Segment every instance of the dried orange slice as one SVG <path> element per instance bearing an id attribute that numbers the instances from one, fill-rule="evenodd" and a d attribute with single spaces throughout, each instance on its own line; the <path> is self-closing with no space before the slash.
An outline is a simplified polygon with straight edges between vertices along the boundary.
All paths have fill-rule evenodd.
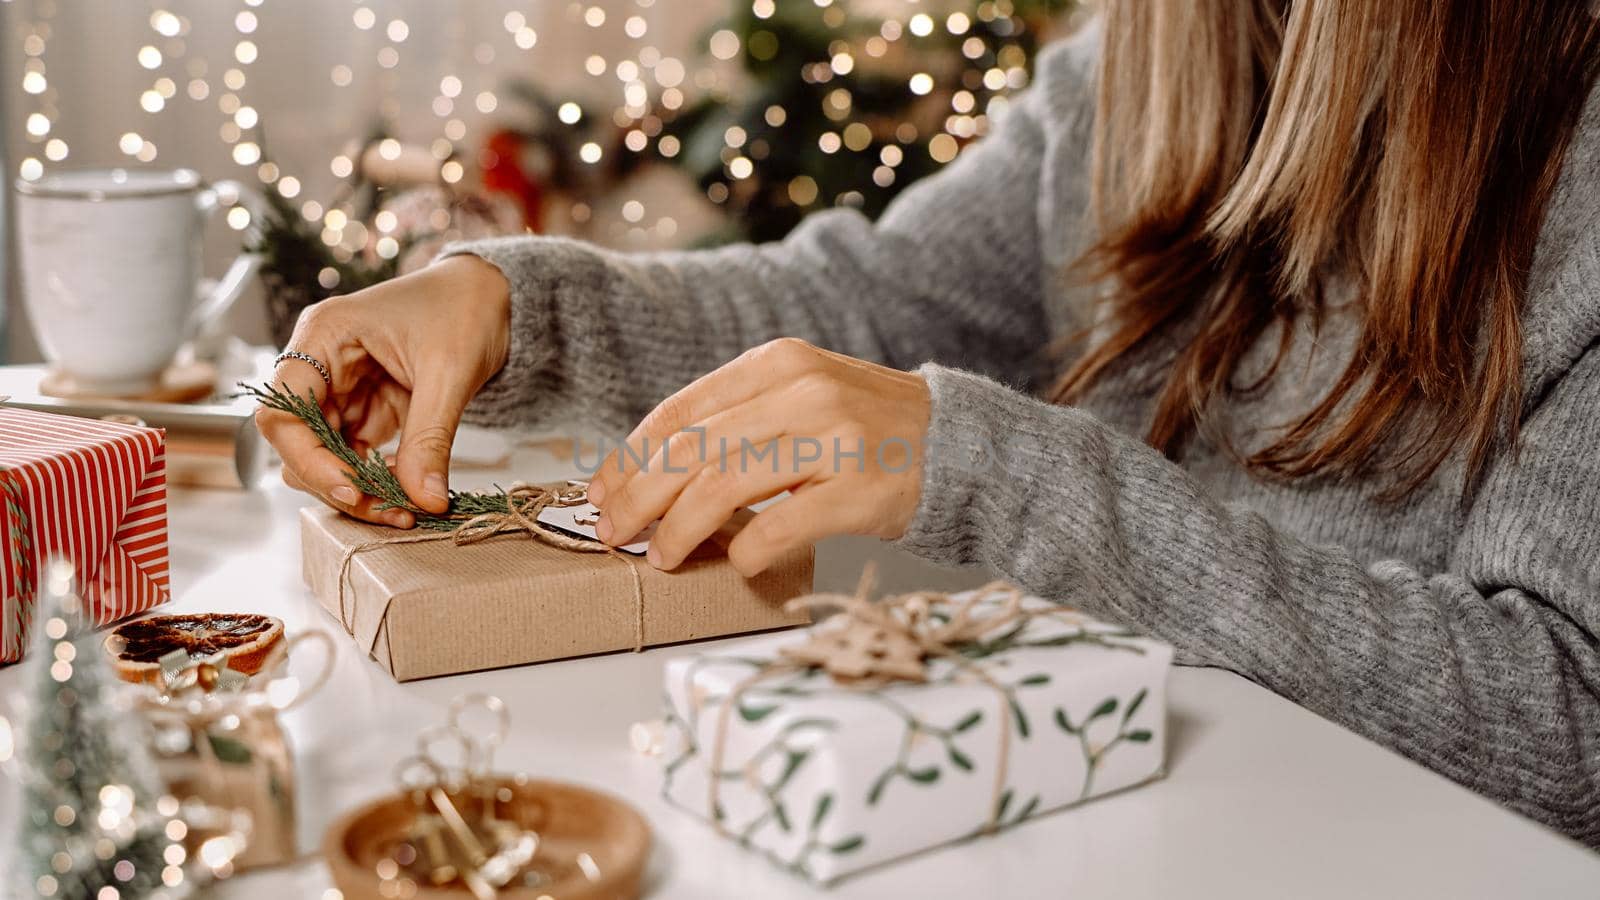
<path id="1" fill-rule="evenodd" d="M 192 658 L 222 657 L 216 663 L 247 675 L 256 673 L 283 638 L 283 621 L 267 615 L 243 613 L 200 613 L 159 615 L 128 622 L 115 628 L 104 644 L 121 679 L 132 682 L 158 683 L 161 675 L 160 659 L 175 650 L 186 650 Z"/>

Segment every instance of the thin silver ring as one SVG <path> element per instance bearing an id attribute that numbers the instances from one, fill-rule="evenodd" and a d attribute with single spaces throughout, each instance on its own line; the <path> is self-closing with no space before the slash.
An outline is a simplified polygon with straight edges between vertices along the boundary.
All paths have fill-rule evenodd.
<path id="1" fill-rule="evenodd" d="M 332 385 L 331 374 L 324 363 L 308 354 L 293 350 L 285 350 L 276 357 L 273 364 L 274 371 L 286 360 L 292 359 L 307 363 L 316 370 L 331 391 Z"/>

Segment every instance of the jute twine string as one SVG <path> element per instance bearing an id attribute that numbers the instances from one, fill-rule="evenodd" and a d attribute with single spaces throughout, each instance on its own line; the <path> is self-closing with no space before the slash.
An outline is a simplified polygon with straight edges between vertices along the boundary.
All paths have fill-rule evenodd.
<path id="1" fill-rule="evenodd" d="M 635 652 L 643 651 L 644 643 L 645 615 L 642 579 L 636 567 L 623 553 L 608 545 L 575 537 L 549 527 L 538 521 L 539 514 L 546 508 L 575 506 L 587 502 L 586 488 L 580 485 L 549 487 L 518 482 L 506 491 L 507 508 L 506 512 L 487 512 L 465 520 L 452 531 L 418 532 L 363 542 L 346 549 L 342 557 L 338 579 L 339 616 L 347 632 L 354 635 L 355 622 L 347 616 L 347 586 L 351 567 L 357 554 L 379 547 L 450 540 L 458 547 L 482 542 L 503 534 L 523 533 L 531 538 L 557 548 L 577 552 L 607 554 L 624 566 L 631 575 L 635 618 Z"/>
<path id="2" fill-rule="evenodd" d="M 873 691 L 895 681 L 925 683 L 929 665 L 933 659 L 950 659 L 967 675 L 992 689 L 998 702 L 998 763 L 984 833 L 992 833 L 999 827 L 1000 799 L 1005 789 L 1011 744 L 1008 691 L 982 668 L 962 655 L 961 650 L 995 631 L 1056 611 L 1023 609 L 1023 593 L 1013 585 L 999 581 L 983 585 L 959 603 L 944 593 L 916 592 L 869 600 L 875 572 L 870 565 L 865 571 L 854 595 L 819 593 L 796 598 L 785 604 L 788 611 L 836 609 L 836 614 L 812 630 L 807 642 L 780 649 L 778 657 L 735 685 L 719 709 L 711 748 L 707 810 L 718 833 L 729 833 L 717 814 L 723 761 L 731 714 L 749 688 L 774 675 L 819 669 L 829 674 L 838 685 L 854 690 Z M 1003 599 L 996 610 L 979 615 L 978 609 L 998 594 Z M 940 623 L 932 614 L 937 610 L 948 610 L 949 620 Z"/>

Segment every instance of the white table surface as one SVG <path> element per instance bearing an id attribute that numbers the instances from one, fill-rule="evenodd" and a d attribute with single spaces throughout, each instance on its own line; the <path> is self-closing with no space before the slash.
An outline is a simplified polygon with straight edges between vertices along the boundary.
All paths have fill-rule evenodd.
<path id="1" fill-rule="evenodd" d="M 999 836 L 925 854 L 845 881 L 826 894 L 837 898 L 928 897 L 1437 897 L 1470 898 L 1594 896 L 1600 884 L 1600 855 L 1512 813 L 1235 675 L 1217 670 L 1177 669 L 1172 677 L 1169 775 L 1165 780 L 1033 821 Z M 212 890 L 220 898 L 322 898 L 331 881 L 314 853 L 326 825 L 343 810 L 387 790 L 392 763 L 410 751 L 417 730 L 442 720 L 451 697 L 467 691 L 489 691 L 506 699 L 514 718 L 513 733 L 498 758 L 504 767 L 605 787 L 633 801 L 650 820 L 657 842 L 648 875 L 649 896 L 659 898 L 782 898 L 823 896 L 820 891 L 731 844 L 658 798 L 657 760 L 636 755 L 626 740 L 629 724 L 659 715 L 662 663 L 705 645 L 670 647 L 399 684 L 365 657 L 302 587 L 295 511 L 305 500 L 272 477 L 256 492 L 174 491 L 171 497 L 171 556 L 175 599 L 170 611 L 260 611 L 282 617 L 290 632 L 330 630 L 340 647 L 334 679 L 316 698 L 285 716 L 298 756 L 301 862 L 286 868 L 240 875 Z M 970 586 L 982 576 L 927 567 L 870 540 L 827 541 L 818 552 L 818 587 L 833 589 L 852 585 L 865 558 L 877 558 L 887 588 Z M 547 452 L 519 448 L 511 471 L 539 480 L 570 474 Z M 7 770 L 0 791 L 0 840 L 8 860 L 16 799 L 14 771 Z M 22 671 L 0 668 L 0 714 L 17 719 Z M 458 487 L 509 481 L 507 471 L 457 472 Z"/>

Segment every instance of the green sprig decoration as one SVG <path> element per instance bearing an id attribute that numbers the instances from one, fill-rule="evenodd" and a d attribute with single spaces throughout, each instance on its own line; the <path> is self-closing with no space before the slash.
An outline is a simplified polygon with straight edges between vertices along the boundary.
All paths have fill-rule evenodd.
<path id="1" fill-rule="evenodd" d="M 366 458 L 358 454 L 329 422 L 313 394 L 302 396 L 270 385 L 262 386 L 239 383 L 240 393 L 254 398 L 264 407 L 291 414 L 306 424 L 322 445 L 348 467 L 347 475 L 357 491 L 380 500 L 378 510 L 401 509 L 412 513 L 418 527 L 438 531 L 453 531 L 463 522 L 483 513 L 508 513 L 508 499 L 504 492 L 465 492 L 451 491 L 448 511 L 442 515 L 426 512 L 413 503 L 376 448 Z"/>

